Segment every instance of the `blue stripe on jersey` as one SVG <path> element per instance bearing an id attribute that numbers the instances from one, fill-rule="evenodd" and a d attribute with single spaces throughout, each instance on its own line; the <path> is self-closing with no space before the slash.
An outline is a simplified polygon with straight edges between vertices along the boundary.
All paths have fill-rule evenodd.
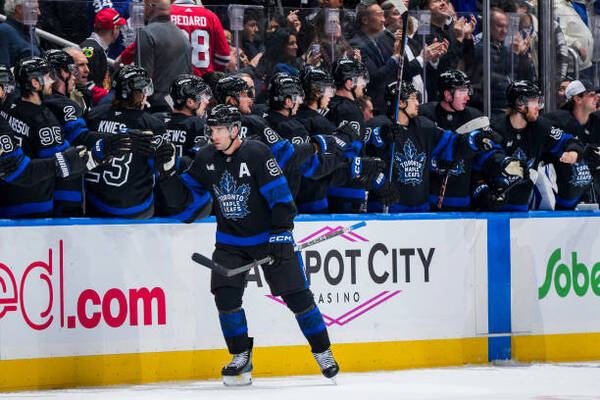
<path id="1" fill-rule="evenodd" d="M 318 167 L 320 163 L 317 154 L 315 154 L 309 158 L 306 162 L 301 165 L 300 170 L 303 176 L 307 178 L 311 178 Z"/>
<path id="2" fill-rule="evenodd" d="M 490 150 L 486 152 L 482 153 L 478 153 L 476 156 L 475 161 L 472 165 L 474 169 L 479 171 L 483 169 L 483 165 L 487 159 L 497 152 L 502 150 L 501 146 L 495 144 L 493 148 Z"/>
<path id="3" fill-rule="evenodd" d="M 182 212 L 178 214 L 170 216 L 166 218 L 176 219 L 182 221 L 189 221 L 193 214 L 195 212 L 204 206 L 211 198 L 209 193 L 205 191 L 204 195 L 200 195 L 193 191 L 191 191 L 193 198 L 191 204 Z"/>
<path id="4" fill-rule="evenodd" d="M 82 193 L 79 191 L 57 190 L 55 190 L 54 195 L 54 200 L 56 201 L 60 201 L 81 202 L 82 200 Z"/>
<path id="5" fill-rule="evenodd" d="M 63 144 L 59 146 L 55 146 L 48 148 L 43 149 L 38 151 L 38 157 L 43 158 L 51 157 L 52 156 L 57 153 L 62 151 L 70 147 L 70 143 L 69 142 L 65 140 Z"/>
<path id="6" fill-rule="evenodd" d="M 471 200 L 470 196 L 462 197 L 451 197 L 445 196 L 443 200 L 442 206 L 455 207 L 466 207 L 470 205 Z M 429 202 L 436 207 L 439 201 L 439 196 L 433 195 L 429 195 Z"/>
<path id="7" fill-rule="evenodd" d="M 31 214 L 35 214 L 48 212 L 52 211 L 53 207 L 53 200 L 49 200 L 44 202 L 26 203 L 12 206 L 8 206 L 0 207 L 0 217 L 13 217 Z"/>
<path id="8" fill-rule="evenodd" d="M 294 201 L 290 191 L 287 180 L 284 176 L 280 177 L 266 184 L 259 188 L 260 192 L 267 201 L 271 209 L 278 203 L 283 203 L 283 204 Z"/>
<path id="9" fill-rule="evenodd" d="M 22 159 L 20 160 L 19 166 L 13 173 L 3 178 L 4 181 L 10 183 L 19 176 L 26 168 L 31 161 L 29 157 L 23 155 L 22 148 L 19 148 L 15 151 L 1 158 L 14 156 Z"/>
<path id="10" fill-rule="evenodd" d="M 87 200 L 89 200 L 92 205 L 100 211 L 109 214 L 119 216 L 130 215 L 139 213 L 148 209 L 152 205 L 153 201 L 153 193 L 142 203 L 136 206 L 125 208 L 118 208 L 110 206 L 106 204 L 92 194 L 88 192 L 86 194 Z"/>
<path id="11" fill-rule="evenodd" d="M 551 153 L 558 157 L 562 156 L 562 154 L 566 145 L 566 143 L 569 139 L 573 137 L 572 135 L 565 133 L 563 133 L 561 138 L 556 145 L 552 148 Z"/>
<path id="12" fill-rule="evenodd" d="M 437 157 L 438 155 L 444 148 L 447 144 L 450 138 L 453 134 L 450 130 L 445 130 L 443 134 L 438 143 L 434 149 L 431 154 L 432 159 Z"/>
<path id="13" fill-rule="evenodd" d="M 342 187 L 328 187 L 327 191 L 327 195 L 331 197 L 350 198 L 365 199 L 366 191 L 365 189 L 344 188 Z"/>
<path id="14" fill-rule="evenodd" d="M 180 176 L 183 181 L 184 185 L 194 192 L 195 192 L 199 194 L 202 194 L 207 191 L 203 185 L 199 183 L 187 173 L 184 173 L 180 175 Z"/>
<path id="15" fill-rule="evenodd" d="M 326 197 L 324 198 L 316 201 L 299 204 L 297 204 L 299 212 L 304 213 L 310 213 L 325 210 L 328 208 L 328 202 Z"/>
<path id="16" fill-rule="evenodd" d="M 451 162 L 454 161 L 453 159 L 454 141 L 455 143 L 457 137 L 456 135 L 452 135 L 449 139 L 448 143 L 444 151 L 444 156 L 442 157 L 446 160 Z"/>
<path id="17" fill-rule="evenodd" d="M 63 131 L 65 134 L 65 138 L 71 143 L 75 141 L 75 139 L 88 130 L 85 120 L 81 118 L 77 118 L 76 120 L 66 122 L 62 127 Z"/>
<path id="18" fill-rule="evenodd" d="M 575 198 L 571 200 L 564 199 L 557 194 L 555 195 L 556 203 L 562 207 L 568 208 L 572 207 L 577 203 L 581 196 L 581 194 Z"/>
<path id="19" fill-rule="evenodd" d="M 216 242 L 218 243 L 230 245 L 235 246 L 243 246 L 241 247 L 253 246 L 261 244 L 266 243 L 270 234 L 270 231 L 266 231 L 253 236 L 243 237 L 232 235 L 217 231 L 216 234 Z"/>
<path id="20" fill-rule="evenodd" d="M 271 146 L 271 150 L 274 156 L 280 167 L 280 168 L 284 169 L 285 165 L 292 155 L 293 155 L 294 151 L 293 145 L 287 140 L 282 140 Z"/>

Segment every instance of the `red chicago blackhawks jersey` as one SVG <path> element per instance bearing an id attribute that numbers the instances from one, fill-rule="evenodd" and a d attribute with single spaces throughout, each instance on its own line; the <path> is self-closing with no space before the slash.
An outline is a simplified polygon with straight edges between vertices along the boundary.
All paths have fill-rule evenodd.
<path id="1" fill-rule="evenodd" d="M 228 43 L 225 37 L 222 25 L 216 14 L 209 10 L 201 6 L 189 4 L 172 4 L 171 9 L 171 21 L 187 35 L 191 43 L 192 49 L 192 63 L 195 75 L 201 76 L 205 73 L 214 70 L 223 71 L 229 61 L 230 56 Z"/>

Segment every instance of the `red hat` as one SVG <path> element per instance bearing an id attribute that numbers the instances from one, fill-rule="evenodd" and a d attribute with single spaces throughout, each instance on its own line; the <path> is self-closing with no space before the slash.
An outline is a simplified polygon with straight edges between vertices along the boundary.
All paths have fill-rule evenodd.
<path id="1" fill-rule="evenodd" d="M 108 30 L 112 29 L 115 25 L 125 25 L 126 23 L 125 19 L 123 19 L 117 11 L 111 8 L 105 8 L 96 13 L 94 25 L 95 29 L 104 30 Z"/>

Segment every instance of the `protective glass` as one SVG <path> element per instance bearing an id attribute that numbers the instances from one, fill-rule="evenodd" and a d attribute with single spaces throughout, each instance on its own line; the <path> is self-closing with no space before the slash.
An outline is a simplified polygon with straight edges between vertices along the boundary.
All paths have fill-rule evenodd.
<path id="1" fill-rule="evenodd" d="M 321 86 L 320 88 L 320 92 L 322 96 L 324 96 L 333 97 L 335 93 L 335 90 L 333 86 Z"/>
<path id="2" fill-rule="evenodd" d="M 154 93 L 154 89 L 152 81 L 150 81 L 149 84 L 142 88 L 142 92 L 144 96 L 149 97 Z"/>
<path id="3" fill-rule="evenodd" d="M 539 108 L 541 111 L 544 107 L 545 106 L 544 99 L 543 97 L 533 97 L 527 99 L 527 104 L 528 108 L 532 108 L 539 107 Z"/>

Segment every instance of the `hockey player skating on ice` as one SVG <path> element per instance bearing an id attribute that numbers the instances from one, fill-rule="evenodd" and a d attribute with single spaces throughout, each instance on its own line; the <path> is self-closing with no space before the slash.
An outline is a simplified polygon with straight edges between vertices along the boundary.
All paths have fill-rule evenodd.
<path id="1" fill-rule="evenodd" d="M 340 369 L 331 352 L 329 338 L 323 318 L 308 287 L 300 257 L 294 250 L 293 225 L 296 210 L 287 182 L 269 148 L 259 141 L 243 139 L 239 136 L 241 115 L 235 107 L 228 105 L 218 105 L 209 112 L 207 123 L 210 129 L 213 143 L 200 149 L 197 153 L 192 167 L 185 175 L 196 183 L 196 189 L 210 191 L 215 203 L 217 224 L 216 247 L 212 257 L 214 261 L 232 269 L 270 255 L 274 257 L 274 264 L 263 267 L 264 274 L 273 295 L 280 296 L 295 315 L 301 330 L 307 339 L 324 376 L 332 379 Z M 249 337 L 245 313 L 241 303 L 248 273 L 227 278 L 213 272 L 211 278 L 211 290 L 214 295 L 223 334 L 229 351 L 233 356 L 232 361 L 221 370 L 225 384 L 251 384 L 253 338 Z"/>

